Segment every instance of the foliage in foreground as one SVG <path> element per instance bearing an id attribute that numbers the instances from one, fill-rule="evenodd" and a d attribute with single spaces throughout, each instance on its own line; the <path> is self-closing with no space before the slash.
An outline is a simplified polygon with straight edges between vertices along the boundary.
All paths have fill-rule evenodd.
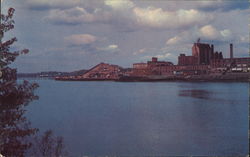
<path id="1" fill-rule="evenodd" d="M 34 90 L 38 88 L 38 84 L 25 81 L 21 83 L 17 83 L 17 70 L 8 66 L 15 61 L 16 57 L 21 54 L 25 54 L 30 51 L 26 49 L 18 51 L 11 51 L 11 45 L 17 41 L 15 37 L 2 43 L 3 34 L 14 28 L 14 22 L 13 17 L 15 9 L 14 8 L 10 8 L 7 15 L 1 15 L 0 34 L 0 154 L 9 157 L 21 157 L 27 155 L 27 151 L 32 153 L 35 156 L 57 157 L 62 156 L 62 152 L 64 152 L 63 141 L 62 137 L 54 137 L 52 131 L 46 131 L 43 135 L 39 137 L 34 135 L 38 132 L 38 128 L 32 128 L 30 123 L 25 116 L 25 107 L 32 101 L 39 98 L 34 94 Z"/>
<path id="2" fill-rule="evenodd" d="M 33 100 L 38 99 L 37 95 L 34 95 L 34 91 L 39 85 L 35 83 L 32 84 L 25 80 L 21 85 L 17 83 L 16 73 L 16 69 L 10 68 L 9 65 L 16 60 L 17 55 L 29 53 L 27 49 L 19 51 L 11 51 L 10 49 L 12 44 L 18 40 L 15 37 L 11 39 L 0 43 L 0 76 L 1 74 L 0 83 L 0 153 L 6 156 L 22 156 L 25 152 L 32 144 L 23 138 L 35 134 L 38 130 L 35 128 L 31 128 L 30 124 L 24 115 L 25 111 L 25 107 Z M 14 28 L 14 24 L 13 15 L 15 10 L 12 8 L 10 8 L 7 15 L 1 15 L 2 22 L 0 26 L 0 39 L 2 40 L 4 33 Z"/>

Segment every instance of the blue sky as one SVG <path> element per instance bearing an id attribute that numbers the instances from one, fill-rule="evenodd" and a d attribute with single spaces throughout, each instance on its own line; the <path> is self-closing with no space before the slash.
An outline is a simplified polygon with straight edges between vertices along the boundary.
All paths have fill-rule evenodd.
<path id="1" fill-rule="evenodd" d="M 224 57 L 228 57 L 229 44 L 233 42 L 235 57 L 247 57 L 249 53 L 249 3 L 247 0 L 235 1 L 224 1 L 220 0 L 214 1 L 164 1 L 158 0 L 154 1 L 150 0 L 24 0 L 20 1 L 12 0 L 3 0 L 3 11 L 12 6 L 16 9 L 15 20 L 16 22 L 15 29 L 6 35 L 5 40 L 15 35 L 19 39 L 14 48 L 28 48 L 31 52 L 27 55 L 19 56 L 14 65 L 21 72 L 60 71 L 70 71 L 82 69 L 87 69 L 101 62 L 105 62 L 120 65 L 124 67 L 131 67 L 134 62 L 145 62 L 155 55 L 160 60 L 171 61 L 177 64 L 177 58 L 180 53 L 185 53 L 191 56 L 191 48 L 193 43 L 200 37 L 202 42 L 210 43 L 215 45 L 215 51 L 223 51 Z"/>

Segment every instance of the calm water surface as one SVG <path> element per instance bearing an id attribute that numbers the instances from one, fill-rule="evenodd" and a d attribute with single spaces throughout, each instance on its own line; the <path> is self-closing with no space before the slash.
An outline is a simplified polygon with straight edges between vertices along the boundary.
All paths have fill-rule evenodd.
<path id="1" fill-rule="evenodd" d="M 134 83 L 106 82 L 62 82 L 51 80 L 35 80 L 40 86 L 36 92 L 40 97 L 39 101 L 34 101 L 28 108 L 27 114 L 33 126 L 38 128 L 42 131 L 49 129 L 53 130 L 55 134 L 63 136 L 69 153 L 74 156 L 93 155 L 192 155 L 228 155 L 246 155 L 248 152 L 248 104 L 249 97 L 248 88 L 248 83 L 196 83 L 174 82 L 144 83 L 140 82 Z"/>

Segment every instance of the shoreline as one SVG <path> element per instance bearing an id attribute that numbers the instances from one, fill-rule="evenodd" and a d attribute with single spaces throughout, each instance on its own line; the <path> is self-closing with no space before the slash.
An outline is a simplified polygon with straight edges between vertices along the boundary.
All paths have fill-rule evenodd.
<path id="1" fill-rule="evenodd" d="M 250 82 L 250 77 L 218 77 L 204 76 L 200 77 L 191 77 L 187 78 L 183 77 L 177 77 L 159 78 L 141 77 L 123 77 L 116 79 L 94 79 L 72 78 L 54 78 L 54 80 L 59 81 L 99 81 L 104 81 L 123 82 Z"/>

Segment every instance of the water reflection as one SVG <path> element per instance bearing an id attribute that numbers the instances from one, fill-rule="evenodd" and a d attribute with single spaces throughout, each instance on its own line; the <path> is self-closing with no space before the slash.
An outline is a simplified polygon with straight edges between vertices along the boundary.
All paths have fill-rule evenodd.
<path id="1" fill-rule="evenodd" d="M 193 98 L 204 99 L 208 100 L 213 98 L 212 97 L 214 93 L 207 90 L 200 90 L 192 89 L 190 90 L 180 90 L 179 92 L 179 96 L 191 97 Z"/>
<path id="2" fill-rule="evenodd" d="M 96 156 L 106 155 L 113 156 L 135 156 L 152 155 L 156 156 L 167 155 L 201 155 L 199 154 L 218 156 L 245 154 L 247 151 L 246 135 L 247 129 L 244 124 L 247 123 L 246 114 L 246 96 L 233 91 L 245 91 L 245 86 L 230 86 L 231 88 L 223 84 L 189 84 L 185 87 L 180 88 L 178 83 L 132 83 L 94 82 L 54 82 L 47 80 L 43 80 L 38 83 L 42 85 L 39 91 L 40 99 L 32 109 L 29 116 L 36 120 L 32 123 L 43 128 L 53 128 L 57 132 L 65 137 L 65 143 L 67 144 L 69 152 L 73 156 L 85 156 L 83 155 Z M 75 95 L 70 98 L 69 95 Z"/>
<path id="3" fill-rule="evenodd" d="M 0 156 L 2 155 L 8 157 L 13 157 L 34 156 L 54 156 L 56 157 L 61 155 L 63 151 L 63 137 L 57 137 L 53 136 L 52 131 L 45 132 L 45 135 L 37 135 L 39 128 L 33 128 L 29 120 L 26 116 L 26 112 L 28 104 L 31 102 L 38 99 L 38 95 L 34 94 L 34 90 L 39 86 L 35 83 L 30 83 L 27 81 L 23 81 L 23 83 L 17 84 L 13 82 L 9 83 L 2 83 L 0 80 L 0 143 Z M 35 149 L 34 145 L 39 145 L 39 149 Z M 33 155 L 29 155 L 29 150 L 32 150 Z"/>

